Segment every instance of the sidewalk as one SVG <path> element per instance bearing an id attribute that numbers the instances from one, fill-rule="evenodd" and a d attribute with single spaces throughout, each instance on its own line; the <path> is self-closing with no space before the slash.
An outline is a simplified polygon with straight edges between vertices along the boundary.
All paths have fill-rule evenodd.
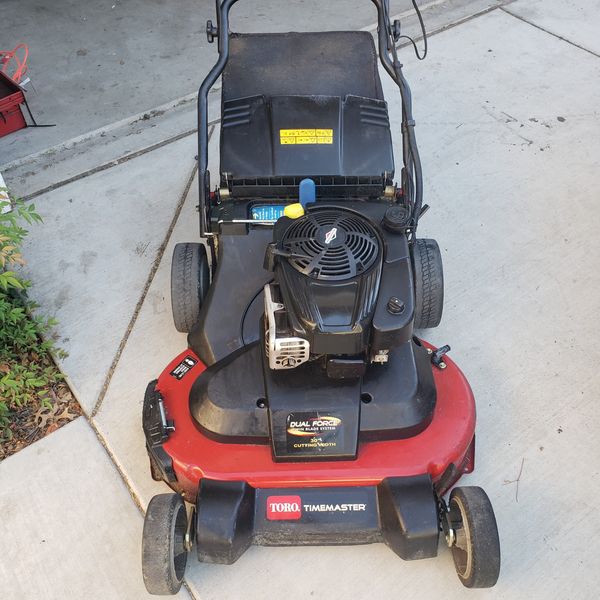
<path id="1" fill-rule="evenodd" d="M 181 598 L 230 600 L 332 598 L 488 598 L 595 598 L 600 580 L 600 525 L 595 504 L 600 487 L 598 467 L 600 416 L 597 406 L 600 264 L 598 195 L 600 164 L 600 9 L 597 1 L 517 0 L 499 8 L 492 2 L 472 4 L 473 18 L 458 12 L 453 26 L 431 36 L 428 60 L 419 64 L 408 47 L 401 54 L 413 94 L 418 139 L 423 161 L 426 201 L 431 207 L 420 226 L 420 236 L 438 238 L 444 257 L 447 302 L 441 326 L 424 335 L 435 344 L 450 343 L 452 354 L 471 382 L 478 405 L 476 469 L 463 483 L 485 487 L 496 509 L 503 553 L 502 572 L 497 586 L 489 591 L 464 591 L 455 574 L 450 553 L 441 546 L 438 559 L 404 563 L 383 545 L 330 548 L 252 548 L 233 566 L 202 565 L 191 557 Z M 108 131 L 101 145 L 95 137 L 30 162 L 17 160 L 3 173 L 15 191 L 32 196 L 46 223 L 32 230 L 25 250 L 34 297 L 43 312 L 57 315 L 59 343 L 70 355 L 60 363 L 87 415 L 0 463 L 0 589 L 7 600 L 83 598 L 103 600 L 147 598 L 140 574 L 142 513 L 152 495 L 169 489 L 151 480 L 141 427 L 141 404 L 145 386 L 187 342 L 172 326 L 169 283 L 171 252 L 175 242 L 197 240 L 197 194 L 194 165 L 193 103 L 186 101 L 139 123 L 122 122 Z M 396 91 L 382 75 L 394 132 L 399 131 L 400 107 Z M 218 173 L 218 121 L 210 141 L 211 173 Z M 444 3 L 431 7 L 433 20 L 443 18 Z"/>

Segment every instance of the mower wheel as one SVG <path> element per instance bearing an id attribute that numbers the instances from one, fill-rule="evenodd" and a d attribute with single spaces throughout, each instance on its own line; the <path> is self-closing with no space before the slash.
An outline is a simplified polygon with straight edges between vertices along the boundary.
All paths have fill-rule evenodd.
<path id="1" fill-rule="evenodd" d="M 172 595 L 177 593 L 181 587 L 187 562 L 186 536 L 188 523 L 188 519 L 185 504 L 181 496 L 174 493 L 157 495 L 152 498 L 148 506 L 144 522 L 142 541 L 142 570 L 144 582 L 148 593 L 156 595 Z"/>
<path id="2" fill-rule="evenodd" d="M 173 318 L 176 329 L 184 333 L 189 333 L 198 322 L 203 301 L 207 294 L 210 282 L 210 272 L 205 245 L 198 243 L 180 243 L 175 245 L 172 261 L 171 272 L 171 297 Z"/>
<path id="3" fill-rule="evenodd" d="M 454 540 L 451 548 L 457 574 L 464 586 L 470 588 L 488 588 L 494 586 L 499 576 L 501 560 L 500 544 L 494 512 L 487 494 L 479 487 L 458 487 L 452 491 L 449 501 L 449 512 L 450 523 L 454 533 Z"/>
<path id="4" fill-rule="evenodd" d="M 443 307 L 444 293 L 443 268 L 440 249 L 436 241 L 432 239 L 417 239 L 412 250 L 412 256 L 415 281 L 415 313 L 414 328 L 423 329 L 437 327 L 441 320 Z"/>

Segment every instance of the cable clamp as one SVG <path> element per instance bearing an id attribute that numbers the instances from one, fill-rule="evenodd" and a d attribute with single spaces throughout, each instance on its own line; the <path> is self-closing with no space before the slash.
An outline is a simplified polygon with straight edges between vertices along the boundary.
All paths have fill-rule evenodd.
<path id="1" fill-rule="evenodd" d="M 406 132 L 408 128 L 412 127 L 413 129 L 415 126 L 415 121 L 414 119 L 410 119 L 403 122 L 402 121 L 401 131 L 402 133 Z"/>

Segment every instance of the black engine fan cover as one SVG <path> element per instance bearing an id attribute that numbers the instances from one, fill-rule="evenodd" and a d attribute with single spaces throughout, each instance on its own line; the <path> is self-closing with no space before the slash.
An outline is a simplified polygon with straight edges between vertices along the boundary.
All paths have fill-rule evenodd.
<path id="1" fill-rule="evenodd" d="M 366 350 L 369 342 L 370 324 L 375 307 L 381 275 L 383 256 L 383 246 L 379 231 L 367 218 L 353 211 L 335 207 L 312 208 L 306 215 L 295 220 L 284 218 L 278 221 L 274 234 L 279 259 L 275 267 L 275 276 L 280 286 L 290 325 L 297 335 L 309 340 L 312 354 L 358 355 Z"/>

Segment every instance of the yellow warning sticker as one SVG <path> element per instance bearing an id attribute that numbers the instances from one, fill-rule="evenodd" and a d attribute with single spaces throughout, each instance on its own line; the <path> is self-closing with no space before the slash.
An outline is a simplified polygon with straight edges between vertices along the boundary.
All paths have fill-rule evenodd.
<path id="1" fill-rule="evenodd" d="M 333 144 L 333 129 L 280 129 L 280 144 L 285 145 L 314 144 Z"/>

